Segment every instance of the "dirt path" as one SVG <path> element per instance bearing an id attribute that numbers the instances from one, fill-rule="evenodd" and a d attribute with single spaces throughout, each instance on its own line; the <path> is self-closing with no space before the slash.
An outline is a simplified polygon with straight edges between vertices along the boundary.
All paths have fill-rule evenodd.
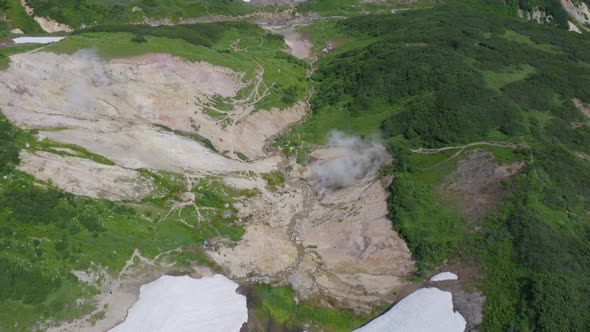
<path id="1" fill-rule="evenodd" d="M 411 149 L 412 152 L 417 153 L 427 154 L 436 153 L 443 151 L 454 149 L 462 149 L 468 148 L 474 146 L 483 145 L 514 148 L 518 147 L 518 145 L 509 142 L 493 141 L 481 141 L 479 142 L 475 142 L 471 143 L 461 146 L 453 146 L 438 148 L 425 148 Z"/>
<path id="2" fill-rule="evenodd" d="M 461 146 L 453 146 L 438 148 L 425 148 L 411 149 L 410 151 L 414 153 L 425 154 L 433 154 L 449 150 L 458 149 L 460 150 L 447 159 L 447 161 L 455 158 L 465 151 L 465 149 L 476 146 L 483 146 L 481 145 L 509 148 L 518 148 L 519 145 L 512 143 L 508 142 L 494 141 L 481 141 L 479 142 L 475 142 L 471 143 Z"/>

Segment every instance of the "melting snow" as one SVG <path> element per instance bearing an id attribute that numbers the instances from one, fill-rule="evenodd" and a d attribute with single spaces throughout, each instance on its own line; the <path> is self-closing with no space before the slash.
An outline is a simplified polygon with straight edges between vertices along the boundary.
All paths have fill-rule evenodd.
<path id="1" fill-rule="evenodd" d="M 422 288 L 403 299 L 386 313 L 370 322 L 366 325 L 356 330 L 356 332 L 390 332 L 394 331 L 431 332 L 460 332 L 465 330 L 466 322 L 460 313 L 453 311 L 452 294 L 448 292 L 435 288 Z"/>
<path id="2" fill-rule="evenodd" d="M 60 41 L 66 38 L 64 37 L 16 37 L 18 38 L 13 38 L 13 42 L 17 44 L 31 43 L 44 44 Z"/>
<path id="3" fill-rule="evenodd" d="M 430 280 L 435 282 L 439 281 L 454 280 L 458 280 L 458 276 L 454 273 L 450 272 L 442 272 L 432 277 Z"/>
<path id="4" fill-rule="evenodd" d="M 248 317 L 246 303 L 246 297 L 235 292 L 239 285 L 221 275 L 216 275 L 210 278 L 193 279 L 187 276 L 174 277 L 170 276 L 163 276 L 157 280 L 141 287 L 138 301 L 129 310 L 126 320 L 109 331 L 114 332 L 134 332 L 138 331 L 147 332 L 153 331 L 166 332 L 198 331 L 200 332 L 239 331 L 243 323 L 247 322 Z"/>

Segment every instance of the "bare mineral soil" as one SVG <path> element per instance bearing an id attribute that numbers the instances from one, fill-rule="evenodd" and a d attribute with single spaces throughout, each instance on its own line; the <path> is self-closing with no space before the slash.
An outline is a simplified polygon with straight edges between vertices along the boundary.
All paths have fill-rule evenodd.
<path id="1" fill-rule="evenodd" d="M 424 286 L 431 287 L 436 287 L 451 292 L 453 296 L 453 306 L 465 319 L 467 323 L 466 331 L 471 332 L 478 331 L 483 321 L 483 309 L 486 297 L 476 286 L 481 278 L 482 274 L 476 263 L 468 261 L 452 261 L 439 268 L 438 272 L 434 272 L 433 275 L 443 271 L 451 271 L 457 274 L 459 278 L 458 280 L 451 280 L 434 282 L 430 281 L 425 281 Z"/>
<path id="2" fill-rule="evenodd" d="M 590 119 L 590 107 L 588 104 L 584 104 L 580 99 L 576 98 L 575 98 L 572 100 L 577 108 L 589 119 Z"/>
<path id="3" fill-rule="evenodd" d="M 458 209 L 465 217 L 468 221 L 476 221 L 482 219 L 490 212 L 498 207 L 505 195 L 505 191 L 501 181 L 514 175 L 524 166 L 524 162 L 517 162 L 501 165 L 494 161 L 492 153 L 481 149 L 474 149 L 468 153 L 466 157 L 457 163 L 457 170 L 448 177 L 446 183 L 438 188 L 440 192 L 458 205 Z"/>
<path id="4" fill-rule="evenodd" d="M 293 171 L 288 174 L 288 181 L 277 191 L 269 190 L 258 183 L 238 183 L 232 180 L 227 181 L 245 189 L 254 186 L 262 193 L 237 205 L 242 219 L 247 225 L 246 234 L 237 245 L 223 241 L 211 244 L 210 255 L 230 277 L 238 280 L 254 282 L 289 282 L 296 290 L 300 298 L 316 298 L 321 296 L 342 307 L 350 308 L 360 313 L 367 313 L 377 304 L 387 304 L 396 299 L 399 292 L 408 284 L 407 279 L 415 269 L 409 250 L 397 233 L 393 231 L 387 213 L 385 184 L 376 178 L 376 169 L 347 187 L 328 190 L 321 200 L 318 195 L 319 185 L 318 180 L 310 169 L 292 164 Z M 315 158 L 329 158 L 334 156 L 327 148 L 321 148 L 312 153 Z"/>
<path id="5" fill-rule="evenodd" d="M 235 204 L 239 219 L 246 232 L 240 241 L 217 239 L 209 242 L 206 251 L 227 276 L 243 284 L 255 282 L 293 285 L 300 299 L 316 299 L 325 305 L 349 308 L 359 313 L 367 313 L 377 306 L 392 303 L 408 284 L 415 267 L 406 244 L 392 228 L 387 216 L 387 186 L 390 179 L 377 179 L 377 167 L 372 167 L 346 185 L 320 192 L 320 180 L 309 165 L 302 166 L 269 148 L 272 139 L 306 116 L 307 104 L 302 101 L 287 109 L 255 110 L 254 105 L 266 92 L 262 78 L 262 67 L 251 81 L 244 81 L 244 74 L 204 62 L 194 63 L 165 54 L 154 54 L 105 62 L 90 51 L 81 51 L 69 56 L 39 51 L 11 56 L 10 68 L 0 72 L 0 107 L 9 119 L 21 127 L 38 129 L 38 136 L 62 143 L 75 144 L 112 161 L 114 165 L 105 165 L 89 159 L 40 151 L 35 152 L 23 151 L 21 169 L 66 191 L 91 197 L 112 200 L 140 201 L 154 189 L 154 183 L 141 175 L 140 169 L 175 172 L 191 179 L 213 176 L 222 178 L 226 185 L 239 189 L 255 189 L 256 195 L 243 198 Z M 95 299 L 99 308 L 90 315 L 56 328 L 60 330 L 105 330 L 123 320 L 127 310 L 137 298 L 139 286 L 172 269 L 172 263 L 164 261 L 166 255 L 149 260 L 136 251 L 120 274 L 114 277 L 98 265 L 87 271 L 73 271 L 82 280 L 97 287 L 101 292 Z M 340 157 L 333 147 L 317 148 L 311 155 L 312 160 L 329 160 Z M 269 187 L 261 175 L 280 169 L 284 176 L 284 183 L 275 188 Z M 209 140 L 217 151 L 228 151 L 223 155 L 206 147 L 196 137 Z M 220 100 L 232 106 L 230 111 L 215 108 Z M 248 86 L 252 92 L 244 95 L 237 93 Z M 223 115 L 223 119 L 211 115 L 211 110 Z M 241 160 L 240 154 L 246 156 L 250 161 Z"/>

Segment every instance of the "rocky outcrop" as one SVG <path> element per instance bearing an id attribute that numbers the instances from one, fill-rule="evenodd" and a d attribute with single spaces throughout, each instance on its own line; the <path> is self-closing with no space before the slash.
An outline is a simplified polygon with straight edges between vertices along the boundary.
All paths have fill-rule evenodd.
<path id="1" fill-rule="evenodd" d="M 536 22 L 540 24 L 550 23 L 554 20 L 552 16 L 548 14 L 539 7 L 536 7 L 531 11 L 524 10 L 519 8 L 517 13 L 520 18 L 527 19 L 527 20 Z"/>
<path id="2" fill-rule="evenodd" d="M 590 10 L 587 4 L 583 1 L 561 0 L 561 4 L 568 14 L 578 23 L 582 26 L 584 30 L 588 31 L 590 27 Z M 570 24 L 570 31 L 575 30 L 571 29 L 573 24 Z"/>

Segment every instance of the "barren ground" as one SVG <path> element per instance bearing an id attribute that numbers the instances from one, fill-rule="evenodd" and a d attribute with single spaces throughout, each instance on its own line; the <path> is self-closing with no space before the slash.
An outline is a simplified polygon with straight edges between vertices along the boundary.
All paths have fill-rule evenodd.
<path id="1" fill-rule="evenodd" d="M 588 104 L 584 104 L 580 99 L 576 98 L 575 98 L 571 101 L 573 101 L 575 105 L 584 115 L 590 119 L 590 108 Z"/>
<path id="2" fill-rule="evenodd" d="M 1 83 L 4 87 L 0 92 L 0 106 L 11 120 L 23 127 L 41 129 L 41 136 L 82 146 L 115 161 L 123 167 L 163 169 L 178 172 L 188 170 L 197 173 L 219 171 L 223 172 L 249 170 L 268 173 L 279 160 L 273 158 L 250 164 L 236 162 L 236 153 L 241 153 L 252 160 L 266 157 L 264 147 L 268 139 L 283 131 L 305 115 L 304 104 L 298 104 L 286 111 L 276 110 L 253 112 L 255 102 L 259 99 L 258 90 L 243 99 L 235 98 L 236 93 L 247 85 L 242 80 L 243 75 L 224 68 L 212 66 L 206 63 L 192 63 L 167 55 L 150 55 L 104 63 L 91 52 L 83 51 L 70 56 L 41 52 L 13 56 L 11 68 L 0 73 Z M 210 140 L 219 151 L 228 151 L 229 158 L 216 154 L 189 138 L 177 135 L 153 124 L 162 125 L 171 129 L 184 131 Z M 234 106 L 232 111 L 215 110 L 213 100 L 225 99 Z M 259 74 L 251 84 L 260 85 L 261 78 Z M 223 119 L 211 116 L 211 111 L 221 115 Z"/>
<path id="3" fill-rule="evenodd" d="M 310 167 L 301 165 L 268 148 L 271 139 L 305 116 L 307 109 L 303 101 L 288 109 L 253 112 L 255 103 L 265 92 L 261 71 L 251 82 L 244 82 L 244 74 L 205 63 L 192 63 L 169 55 L 155 54 L 105 62 L 86 50 L 70 55 L 37 52 L 12 56 L 10 67 L 0 73 L 0 107 L 11 120 L 21 127 L 39 129 L 39 137 L 76 145 L 114 161 L 114 166 L 102 165 L 90 160 L 38 151 L 34 153 L 23 151 L 21 169 L 72 193 L 111 200 L 140 200 L 152 190 L 153 184 L 138 174 L 137 169 L 166 170 L 194 178 L 212 175 L 223 178 L 225 184 L 240 189 L 258 189 L 259 193 L 234 204 L 246 232 L 238 243 L 225 239 L 215 240 L 208 244 L 207 252 L 221 267 L 227 276 L 242 283 L 261 282 L 292 285 L 301 299 L 316 298 L 326 306 L 339 305 L 365 314 L 378 305 L 392 303 L 408 283 L 407 279 L 415 269 L 410 252 L 387 218 L 387 180 L 376 179 L 376 168 L 348 186 L 330 190 L 318 198 L 319 183 Z M 154 279 L 173 266 L 147 259 L 137 251 L 117 278 L 96 267 L 91 271 L 77 271 L 80 278 L 92 284 L 102 277 L 106 280 L 98 287 L 101 293 L 96 299 L 99 309 L 86 317 L 62 326 L 58 330 L 94 330 L 110 328 L 124 319 L 126 311 L 136 299 L 139 286 Z M 270 189 L 260 175 L 278 169 L 285 173 L 285 184 L 275 189 Z M 211 116 L 207 109 L 215 109 L 219 100 L 232 105 L 232 111 L 214 110 L 224 116 L 224 120 Z M 329 147 L 313 151 L 312 158 L 329 160 L 337 155 Z M 197 135 L 210 140 L 218 151 L 228 151 L 225 156 L 209 149 L 189 135 Z M 107 304 L 103 318 L 91 326 L 92 315 L 100 314 Z M 237 97 L 239 90 L 255 86 L 247 97 Z M 236 157 L 239 152 L 253 162 L 245 162 Z"/>
<path id="4" fill-rule="evenodd" d="M 486 297 L 482 293 L 476 286 L 481 279 L 482 273 L 476 264 L 468 261 L 453 261 L 437 269 L 440 271 L 451 271 L 455 273 L 459 276 L 459 280 L 452 280 L 436 282 L 426 281 L 423 286 L 430 286 L 437 287 L 443 290 L 450 291 L 453 295 L 453 301 L 454 307 L 465 319 L 467 323 L 466 331 L 471 332 L 478 331 L 483 321 L 483 309 Z"/>
<path id="5" fill-rule="evenodd" d="M 21 162 L 20 169 L 33 175 L 37 178 L 46 181 L 51 181 L 53 185 L 57 186 L 65 191 L 84 196 L 115 201 L 124 200 L 138 201 L 149 194 L 154 186 L 151 180 L 142 176 L 136 171 L 116 166 L 103 165 L 88 159 L 68 156 L 63 156 L 41 151 L 34 153 L 23 151 L 21 155 Z"/>
<path id="6" fill-rule="evenodd" d="M 525 164 L 521 162 L 500 165 L 494 161 L 491 153 L 480 149 L 470 151 L 466 158 L 458 161 L 457 170 L 448 177 L 447 182 L 437 189 L 459 205 L 459 209 L 469 221 L 476 221 L 481 219 L 496 208 L 501 202 L 504 196 L 505 192 L 501 181 L 517 173 Z"/>
<path id="7" fill-rule="evenodd" d="M 371 172 L 348 187 L 329 190 L 320 200 L 318 196 L 319 183 L 310 168 L 293 165 L 293 170 L 288 175 L 286 184 L 277 191 L 268 190 L 259 183 L 228 181 L 241 188 L 256 186 L 262 194 L 237 204 L 242 221 L 249 225 L 243 238 L 236 247 L 223 241 L 211 245 L 210 255 L 231 277 L 246 281 L 283 282 L 288 281 L 296 290 L 300 298 L 319 298 L 326 300 L 325 304 L 334 303 L 364 313 L 369 312 L 374 305 L 391 303 L 408 283 L 407 279 L 414 270 L 414 264 L 408 249 L 397 233 L 393 231 L 387 213 L 385 183 L 375 179 L 375 173 Z M 328 147 L 314 151 L 313 158 L 333 158 L 335 154 Z"/>

